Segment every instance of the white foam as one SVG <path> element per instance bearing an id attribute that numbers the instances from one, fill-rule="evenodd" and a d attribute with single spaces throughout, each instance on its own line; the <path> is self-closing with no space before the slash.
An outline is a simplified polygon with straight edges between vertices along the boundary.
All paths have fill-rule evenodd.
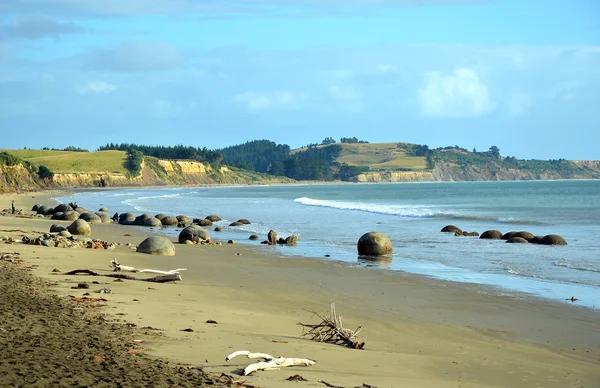
<path id="1" fill-rule="evenodd" d="M 382 214 L 386 214 L 407 217 L 429 218 L 434 216 L 436 212 L 425 206 L 415 205 L 396 205 L 380 204 L 361 202 L 349 202 L 311 199 L 307 197 L 301 197 L 294 200 L 295 203 L 299 203 L 303 205 L 310 206 L 324 207 L 342 210 L 351 210 L 368 212 Z"/>

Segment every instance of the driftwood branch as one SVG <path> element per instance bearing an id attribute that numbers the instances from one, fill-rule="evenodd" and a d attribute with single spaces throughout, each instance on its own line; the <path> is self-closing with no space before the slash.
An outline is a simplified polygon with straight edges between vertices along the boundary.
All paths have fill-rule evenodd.
<path id="1" fill-rule="evenodd" d="M 332 302 L 330 308 L 330 317 L 326 318 L 315 312 L 312 312 L 314 316 L 320 317 L 321 321 L 319 324 L 307 324 L 299 322 L 298 325 L 303 326 L 303 331 L 302 336 L 308 337 L 312 340 L 322 342 L 344 345 L 351 348 L 358 349 L 363 349 L 365 344 L 364 342 L 359 343 L 353 339 L 355 338 L 362 329 L 362 326 L 357 327 L 357 329 L 353 331 L 343 327 L 341 316 L 337 316 L 335 308 L 335 302 Z"/>
<path id="2" fill-rule="evenodd" d="M 185 268 L 180 268 L 166 271 L 162 270 L 150 269 L 138 269 L 134 267 L 130 266 L 123 265 L 118 262 L 116 258 L 115 258 L 109 263 L 109 267 L 112 268 L 114 272 L 131 272 L 150 273 L 166 275 L 170 275 L 177 274 L 181 271 L 188 270 Z"/>
<path id="3" fill-rule="evenodd" d="M 182 279 L 179 274 L 172 274 L 160 276 L 149 278 L 137 278 L 133 276 L 124 274 L 117 273 L 111 274 L 101 274 L 91 270 L 87 269 L 78 269 L 66 273 L 63 275 L 71 275 L 86 274 L 92 276 L 102 276 L 121 279 L 131 280 L 152 282 L 157 283 L 162 283 L 174 281 L 181 281 Z"/>
<path id="4" fill-rule="evenodd" d="M 318 382 L 323 384 L 328 387 L 333 388 L 346 388 L 346 387 L 334 385 L 322 380 L 318 380 Z M 365 384 L 363 383 L 362 385 L 354 387 L 352 388 L 378 388 L 372 385 L 366 384 Z"/>
<path id="5" fill-rule="evenodd" d="M 263 353 L 254 353 L 243 350 L 241 351 L 237 351 L 232 353 L 226 357 L 226 362 L 239 355 L 244 355 L 251 359 L 261 358 L 265 360 L 248 365 L 244 368 L 243 373 L 245 375 L 261 370 L 277 370 L 283 367 L 302 365 L 306 366 L 310 366 L 314 365 L 315 361 L 304 358 L 296 358 L 276 357 Z"/>

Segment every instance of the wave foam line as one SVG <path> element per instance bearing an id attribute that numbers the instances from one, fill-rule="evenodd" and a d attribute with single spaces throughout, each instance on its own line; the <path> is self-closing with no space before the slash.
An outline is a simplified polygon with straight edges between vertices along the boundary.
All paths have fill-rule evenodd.
<path id="1" fill-rule="evenodd" d="M 435 216 L 435 212 L 423 206 L 412 206 L 392 205 L 378 204 L 359 202 L 348 202 L 312 199 L 307 197 L 301 197 L 294 200 L 295 203 L 299 203 L 303 205 L 309 206 L 324 207 L 342 210 L 352 210 L 383 214 L 394 215 L 408 217 L 429 218 Z"/>

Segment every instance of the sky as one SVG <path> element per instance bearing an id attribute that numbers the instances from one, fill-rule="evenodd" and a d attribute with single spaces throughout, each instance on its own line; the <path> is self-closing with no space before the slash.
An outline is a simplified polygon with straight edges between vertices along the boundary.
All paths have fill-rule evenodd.
<path id="1" fill-rule="evenodd" d="M 328 138 L 354 137 L 371 142 L 407 142 L 434 147 L 455 146 L 483 151 L 497 145 L 502 155 L 526 159 L 600 159 L 600 0 L 113 0 L 0 0 L 0 148 L 61 148 L 73 146 L 94 150 L 107 143 L 134 143 L 148 145 L 185 145 L 214 149 L 264 138 L 296 148 Z"/>

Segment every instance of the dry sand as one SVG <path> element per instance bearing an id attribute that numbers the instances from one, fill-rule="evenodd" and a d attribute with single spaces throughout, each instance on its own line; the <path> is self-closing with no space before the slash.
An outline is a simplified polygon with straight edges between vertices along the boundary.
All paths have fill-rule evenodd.
<path id="1" fill-rule="evenodd" d="M 304 258 L 278 257 L 269 246 L 224 245 L 220 246 L 176 245 L 176 257 L 163 257 L 140 254 L 125 247 L 125 243 L 138 244 L 149 234 L 140 228 L 112 225 L 92 225 L 93 238 L 122 243 L 113 251 L 78 248 L 53 248 L 21 244 L 3 245 L 2 251 L 18 251 L 27 265 L 35 265 L 34 274 L 57 282 L 52 291 L 61 296 L 81 296 L 86 290 L 70 289 L 76 283 L 97 281 L 101 283 L 90 288 L 110 287 L 114 293 L 104 296 L 108 301 L 103 311 L 113 319 L 119 318 L 138 326 L 159 328 L 162 335 L 150 338 L 144 343 L 148 354 L 177 363 L 192 364 L 217 375 L 225 373 L 259 387 L 323 387 L 319 380 L 343 387 L 355 387 L 364 383 L 380 387 L 600 387 L 600 315 L 597 311 L 563 303 L 527 297 L 519 298 L 498 296 L 479 286 L 438 281 L 398 272 L 353 268 L 344 264 Z M 358 339 L 366 343 L 365 350 L 357 350 L 302 339 L 298 322 L 315 323 L 319 320 L 308 311 L 327 314 L 333 300 L 347 328 L 365 326 Z M 108 262 L 115 257 L 123 264 L 143 268 L 169 269 L 184 268 L 182 282 L 161 284 L 133 281 L 115 282 L 108 277 L 70 276 L 51 273 L 55 267 L 63 272 L 83 268 L 109 273 Z M 300 357 L 317 360 L 313 367 L 298 366 L 275 371 L 263 371 L 247 378 L 238 375 L 249 360 L 237 357 L 226 364 L 225 357 L 236 349 L 269 353 L 275 356 Z M 0 236 L 35 236 L 34 231 L 47 232 L 54 220 L 0 216 Z M 33 203 L 53 204 L 39 193 L 0 197 L 7 208 L 14 197 L 18 208 L 30 209 Z M 301 374 L 307 382 L 287 382 L 286 377 Z M 219 324 L 207 324 L 206 320 L 215 320 Z"/>

